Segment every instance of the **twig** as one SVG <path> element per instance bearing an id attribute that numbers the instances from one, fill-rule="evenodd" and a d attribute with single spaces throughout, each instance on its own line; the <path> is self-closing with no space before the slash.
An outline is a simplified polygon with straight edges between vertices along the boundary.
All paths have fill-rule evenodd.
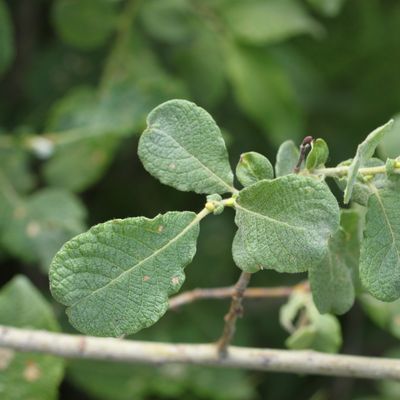
<path id="1" fill-rule="evenodd" d="M 227 355 L 227 349 L 234 335 L 236 328 L 236 322 L 238 317 L 242 317 L 243 313 L 243 309 L 242 302 L 245 291 L 249 283 L 252 274 L 246 272 L 242 272 L 237 283 L 234 288 L 230 308 L 228 312 L 224 317 L 225 323 L 223 333 L 217 344 L 218 350 L 220 355 L 224 357 Z"/>
<path id="2" fill-rule="evenodd" d="M 395 379 L 400 380 L 400 360 L 383 358 L 327 354 L 310 351 L 297 351 L 231 347 L 225 358 L 220 357 L 214 344 L 174 344 L 150 342 L 133 341 L 109 338 L 100 338 L 29 330 L 0 326 L 0 346 L 7 348 L 25 352 L 37 352 L 71 358 L 102 360 L 118 362 L 139 363 L 158 365 L 168 363 L 177 363 L 219 367 L 234 368 L 291 373 L 379 379 Z"/>
<path id="3" fill-rule="evenodd" d="M 171 298 L 169 304 L 169 308 L 173 310 L 190 303 L 203 299 L 223 299 L 230 298 L 234 295 L 235 289 L 235 285 L 230 287 L 210 288 L 200 288 L 185 292 Z M 269 298 L 284 298 L 289 296 L 296 287 L 280 287 L 264 288 L 258 287 L 256 288 L 247 288 L 243 294 L 244 298 L 258 299 Z"/>

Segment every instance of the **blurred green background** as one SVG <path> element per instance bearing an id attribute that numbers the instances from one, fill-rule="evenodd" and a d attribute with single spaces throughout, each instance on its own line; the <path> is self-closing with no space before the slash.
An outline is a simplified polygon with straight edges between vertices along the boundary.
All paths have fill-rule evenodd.
<path id="1" fill-rule="evenodd" d="M 274 162 L 278 145 L 289 138 L 299 143 L 306 134 L 324 138 L 330 146 L 330 166 L 353 156 L 357 145 L 369 132 L 400 112 L 400 1 L 391 0 L 0 0 L 0 284 L 5 285 L 0 293 L 0 323 L 46 329 L 72 331 L 61 307 L 53 302 L 48 290 L 47 269 L 52 257 L 64 242 L 92 225 L 113 218 L 143 215 L 149 217 L 170 210 L 200 210 L 205 202 L 203 197 L 163 186 L 145 172 L 136 155 L 137 142 L 150 109 L 170 98 L 190 99 L 211 113 L 224 133 L 233 167 L 243 151 L 256 150 Z M 174 366 L 156 368 L 73 361 L 65 364 L 55 358 L 25 355 L 12 373 L 0 374 L 0 399 L 81 399 L 120 400 L 163 399 L 224 400 L 281 399 L 377 399 L 392 400 L 400 398 L 400 388 L 392 383 L 377 384 L 367 381 Z M 341 319 L 344 353 L 370 355 L 396 354 L 399 336 L 400 303 L 382 304 L 366 297 Z M 232 260 L 230 248 L 235 229 L 230 209 L 221 216 L 204 220 L 196 259 L 187 269 L 187 279 L 182 290 L 198 287 L 228 286 L 234 283 L 240 273 Z M 228 301 L 209 301 L 192 304 L 167 314 L 158 324 L 138 334 L 134 339 L 195 342 L 213 342 L 220 336 Z M 279 309 L 284 300 L 245 301 L 245 318 L 240 321 L 234 344 L 283 348 L 287 334 L 279 325 Z M 304 275 L 283 275 L 266 270 L 253 278 L 252 286 L 290 285 L 305 279 Z M 22 379 L 19 375 L 33 358 L 44 371 L 38 380 Z M 400 122 L 392 137 L 381 150 L 386 155 L 399 155 Z"/>

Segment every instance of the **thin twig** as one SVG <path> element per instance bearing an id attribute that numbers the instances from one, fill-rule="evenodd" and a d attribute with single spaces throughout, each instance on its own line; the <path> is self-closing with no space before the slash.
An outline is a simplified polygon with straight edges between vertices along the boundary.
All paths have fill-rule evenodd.
<path id="1" fill-rule="evenodd" d="M 230 298 L 234 295 L 235 289 L 235 285 L 230 287 L 210 288 L 200 288 L 185 292 L 171 298 L 169 302 L 169 308 L 174 310 L 184 305 L 203 299 L 223 299 Z M 265 288 L 257 287 L 255 288 L 247 288 L 243 294 L 244 298 L 254 299 L 273 298 L 284 298 L 290 296 L 295 287 L 279 287 Z"/>
<path id="2" fill-rule="evenodd" d="M 243 315 L 243 309 L 242 302 L 245 291 L 249 283 L 252 274 L 246 272 L 242 272 L 237 283 L 234 288 L 232 299 L 229 311 L 224 317 L 225 323 L 223 333 L 217 344 L 218 349 L 220 356 L 226 356 L 228 347 L 234 335 L 236 328 L 236 323 L 237 319 Z"/>
<path id="3" fill-rule="evenodd" d="M 310 351 L 299 351 L 230 347 L 229 352 L 224 359 L 220 357 L 214 344 L 176 344 L 134 341 L 109 338 L 102 338 L 29 330 L 0 326 L 0 347 L 11 349 L 26 352 L 35 352 L 55 355 L 68 358 L 75 358 L 158 365 L 168 363 L 176 363 L 233 368 L 292 373 L 378 379 L 395 379 L 400 380 L 400 360 L 396 359 L 327 354 Z M 12 356 L 6 358 L 12 361 Z"/>

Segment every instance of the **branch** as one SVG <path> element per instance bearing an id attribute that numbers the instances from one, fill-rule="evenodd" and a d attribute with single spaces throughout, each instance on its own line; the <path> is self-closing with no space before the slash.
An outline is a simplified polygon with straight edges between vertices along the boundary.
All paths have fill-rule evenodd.
<path id="1" fill-rule="evenodd" d="M 228 347 L 234 335 L 236 328 L 236 323 L 237 319 L 243 315 L 243 309 L 242 302 L 245 291 L 248 285 L 251 278 L 251 274 L 247 272 L 242 272 L 237 283 L 236 284 L 233 291 L 232 300 L 229 311 L 224 317 L 225 323 L 223 333 L 217 344 L 220 355 L 226 356 Z"/>
<path id="2" fill-rule="evenodd" d="M 171 298 L 169 304 L 169 308 L 173 310 L 190 303 L 203 299 L 223 299 L 230 298 L 234 295 L 235 287 L 231 286 L 232 287 L 208 288 L 200 288 L 185 292 Z M 244 298 L 258 299 L 269 298 L 284 298 L 289 296 L 296 287 L 274 287 L 272 288 L 247 288 L 243 294 Z"/>
<path id="3" fill-rule="evenodd" d="M 21 329 L 4 326 L 0 326 L 0 346 L 25 352 L 36 352 L 50 354 L 70 358 L 89 359 L 133 363 L 141 363 L 157 365 L 168 363 L 193 364 L 197 365 L 292 373 L 378 379 L 400 379 L 400 360 L 371 357 L 325 354 L 312 351 L 297 351 L 231 347 L 228 354 L 221 358 L 214 344 L 174 344 L 150 342 L 133 341 L 109 338 L 100 338 Z"/>
<path id="4" fill-rule="evenodd" d="M 311 174 L 314 175 L 323 175 L 329 177 L 339 177 L 347 175 L 349 171 L 349 166 L 342 166 L 341 167 L 325 168 L 319 168 L 314 170 Z M 386 166 L 384 165 L 382 166 L 372 167 L 368 167 L 360 168 L 358 171 L 359 174 L 367 176 L 369 175 L 386 174 Z M 400 161 L 397 161 L 395 165 L 395 173 L 400 173 Z"/>

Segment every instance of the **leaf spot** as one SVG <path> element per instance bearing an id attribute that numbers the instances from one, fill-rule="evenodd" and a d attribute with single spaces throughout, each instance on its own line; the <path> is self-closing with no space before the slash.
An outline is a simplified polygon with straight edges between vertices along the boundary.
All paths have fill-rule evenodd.
<path id="1" fill-rule="evenodd" d="M 150 280 L 150 276 L 146 275 L 144 275 L 143 280 L 145 282 L 146 282 Z"/>
<path id="2" fill-rule="evenodd" d="M 164 231 L 164 226 L 162 225 L 160 225 L 157 230 L 158 233 L 162 233 L 163 229 Z"/>
<path id="3" fill-rule="evenodd" d="M 12 350 L 4 348 L 0 348 L 0 371 L 3 370 L 7 369 L 10 364 L 12 361 L 15 355 L 15 352 Z"/>
<path id="4" fill-rule="evenodd" d="M 176 285 L 180 283 L 180 281 L 179 277 L 175 277 L 177 276 L 173 277 L 171 281 L 173 285 Z"/>
<path id="5" fill-rule="evenodd" d="M 31 382 L 37 381 L 41 376 L 42 372 L 38 365 L 33 361 L 27 361 L 25 369 L 23 374 L 26 381 Z"/>

